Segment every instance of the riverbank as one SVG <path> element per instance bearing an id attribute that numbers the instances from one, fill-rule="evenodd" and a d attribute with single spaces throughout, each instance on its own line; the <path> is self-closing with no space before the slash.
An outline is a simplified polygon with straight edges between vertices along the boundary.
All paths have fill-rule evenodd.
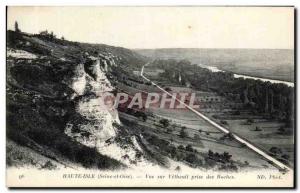
<path id="1" fill-rule="evenodd" d="M 249 79 L 260 80 L 264 82 L 279 83 L 281 83 L 291 87 L 294 87 L 294 83 L 292 82 L 285 81 L 272 79 L 265 78 L 253 76 L 246 75 L 242 74 L 238 74 L 234 73 L 234 78 L 240 78 Z M 221 70 L 218 68 L 214 66 L 210 66 L 202 64 L 199 64 L 197 65 L 203 68 L 205 68 L 211 71 L 212 72 L 225 72 L 227 71 Z"/>

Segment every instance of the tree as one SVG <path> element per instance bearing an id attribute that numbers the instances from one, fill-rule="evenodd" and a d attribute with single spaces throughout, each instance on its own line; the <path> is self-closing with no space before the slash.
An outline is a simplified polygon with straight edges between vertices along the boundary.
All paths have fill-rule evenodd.
<path id="1" fill-rule="evenodd" d="M 164 89 L 168 92 L 171 92 L 172 91 L 171 88 L 167 87 Z"/>
<path id="2" fill-rule="evenodd" d="M 147 120 L 147 115 L 144 113 L 141 115 L 144 122 L 148 121 Z"/>
<path id="3" fill-rule="evenodd" d="M 236 165 L 235 166 L 233 162 L 232 161 L 228 167 L 229 170 L 233 171 L 237 171 L 238 169 Z"/>
<path id="4" fill-rule="evenodd" d="M 255 123 L 254 122 L 254 120 L 250 118 L 248 119 L 247 119 L 246 123 L 249 124 Z"/>
<path id="5" fill-rule="evenodd" d="M 289 160 L 290 158 L 290 156 L 286 154 L 283 154 L 281 157 L 284 159 Z"/>
<path id="6" fill-rule="evenodd" d="M 286 131 L 284 127 L 282 125 L 278 130 L 279 135 L 280 134 L 284 134 Z"/>
<path id="7" fill-rule="evenodd" d="M 250 103 L 249 102 L 248 95 L 248 86 L 247 89 L 246 88 L 243 92 L 243 95 L 244 97 L 243 96 L 244 100 L 243 102 L 246 104 Z"/>
<path id="8" fill-rule="evenodd" d="M 168 127 L 166 131 L 166 133 L 170 133 L 168 134 L 172 133 L 172 128 Z"/>
<path id="9" fill-rule="evenodd" d="M 48 36 L 49 35 L 48 30 L 44 30 L 46 31 L 41 31 L 39 34 L 43 36 Z"/>
<path id="10" fill-rule="evenodd" d="M 21 32 L 21 30 L 19 28 L 18 23 L 19 22 L 15 21 L 15 32 Z"/>
<path id="11" fill-rule="evenodd" d="M 214 154 L 213 151 L 209 150 L 208 153 L 209 158 L 213 158 Z"/>
<path id="12" fill-rule="evenodd" d="M 182 128 L 179 135 L 181 138 L 185 138 L 189 136 L 188 135 L 185 128 L 186 127 L 182 127 Z"/>
<path id="13" fill-rule="evenodd" d="M 271 147 L 269 151 L 274 154 L 277 155 L 277 154 L 281 154 L 282 152 L 282 150 L 280 148 L 276 147 Z"/>
<path id="14" fill-rule="evenodd" d="M 255 129 L 255 131 L 261 131 L 263 130 L 259 128 L 261 127 L 256 126 Z"/>
<path id="15" fill-rule="evenodd" d="M 191 153 L 192 154 L 188 154 L 185 159 L 185 160 L 191 164 L 200 165 L 202 165 L 202 162 L 195 154 Z"/>
<path id="16" fill-rule="evenodd" d="M 174 140 L 171 136 L 170 140 L 171 144 L 175 141 Z"/>
<path id="17" fill-rule="evenodd" d="M 225 151 L 223 154 L 223 158 L 225 162 L 229 162 L 230 158 L 231 160 L 232 155 L 231 155 L 227 152 Z"/>
<path id="18" fill-rule="evenodd" d="M 269 99 L 268 101 L 269 97 L 268 94 L 268 90 L 266 90 L 265 101 L 265 113 L 267 113 L 269 109 Z"/>
<path id="19" fill-rule="evenodd" d="M 238 111 L 238 110 L 234 112 L 233 115 L 240 115 L 241 114 L 240 111 Z"/>
<path id="20" fill-rule="evenodd" d="M 194 151 L 191 145 L 190 144 L 186 146 L 186 151 L 194 152 L 192 151 Z"/>
<path id="21" fill-rule="evenodd" d="M 53 40 L 54 38 L 54 34 L 52 30 L 50 34 L 50 39 Z"/>
<path id="22" fill-rule="evenodd" d="M 273 90 L 270 90 L 270 104 L 269 108 L 271 113 L 275 112 L 274 111 L 274 101 L 273 103 L 274 99 L 273 101 L 274 95 Z"/>
<path id="23" fill-rule="evenodd" d="M 221 120 L 221 124 L 226 125 L 228 125 L 228 122 L 225 120 Z"/>
<path id="24" fill-rule="evenodd" d="M 165 127 L 168 127 L 169 125 L 169 120 L 167 119 L 162 119 L 158 122 L 161 124 Z"/>
<path id="25" fill-rule="evenodd" d="M 199 140 L 200 138 L 201 137 L 197 134 L 194 134 L 194 138 L 195 140 Z"/>

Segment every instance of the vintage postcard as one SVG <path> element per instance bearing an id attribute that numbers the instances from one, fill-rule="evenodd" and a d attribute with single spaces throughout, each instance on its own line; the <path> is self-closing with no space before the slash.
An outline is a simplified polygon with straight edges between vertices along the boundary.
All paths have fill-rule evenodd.
<path id="1" fill-rule="evenodd" d="M 195 6 L 133 7 L 94 6 L 86 7 L 54 7 L 11 6 L 7 8 L 6 89 L 6 183 L 8 187 L 159 187 L 238 188 L 242 187 L 251 188 L 294 188 L 295 148 L 295 108 L 294 7 L 199 7 Z"/>

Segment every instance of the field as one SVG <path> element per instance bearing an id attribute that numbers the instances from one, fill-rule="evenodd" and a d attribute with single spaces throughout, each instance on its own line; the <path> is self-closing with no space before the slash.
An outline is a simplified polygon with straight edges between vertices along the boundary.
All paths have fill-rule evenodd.
<path id="1" fill-rule="evenodd" d="M 281 157 L 284 155 L 288 155 L 289 159 L 288 160 L 289 165 L 293 166 L 294 158 L 294 142 L 292 134 L 279 134 L 278 131 L 279 128 L 284 126 L 283 123 L 277 121 L 271 120 L 273 121 L 260 118 L 253 119 L 253 123 L 249 124 L 250 123 L 246 124 L 247 119 L 242 119 L 238 117 L 235 119 L 231 118 L 227 120 L 225 115 L 222 119 L 228 123 L 227 127 L 234 133 L 236 133 L 250 141 L 267 152 L 269 152 L 272 147 L 280 148 L 279 152 L 275 156 L 282 159 Z M 215 113 L 211 113 L 211 115 L 218 115 Z M 259 128 L 257 132 L 256 128 Z"/>
<path id="2" fill-rule="evenodd" d="M 235 102 L 224 99 L 222 103 L 210 102 L 201 106 L 206 106 L 206 108 L 198 109 L 203 113 L 216 122 L 222 125 L 232 132 L 247 140 L 272 156 L 284 163 L 292 167 L 293 167 L 294 157 L 294 146 L 293 133 L 291 132 L 280 133 L 280 129 L 289 130 L 284 123 L 274 119 L 266 119 L 263 115 L 251 113 L 249 110 L 243 108 L 243 106 L 239 104 L 235 104 Z M 219 139 L 222 134 L 214 132 L 216 129 L 209 125 L 192 113 L 188 111 L 186 112 L 167 109 L 154 109 L 155 114 L 169 119 L 176 124 L 188 127 L 190 137 L 196 134 L 199 134 L 199 130 L 212 132 L 214 134 L 209 134 L 210 141 L 203 142 L 203 149 L 216 145 L 212 144 L 212 138 Z M 249 154 L 245 155 L 245 152 L 241 152 L 237 147 L 232 147 L 231 151 L 236 153 L 243 157 L 249 156 Z M 163 80 L 163 77 L 157 76 L 152 76 L 152 80 Z M 203 135 L 207 138 L 206 132 L 202 132 L 200 135 L 203 139 Z M 198 93 L 199 91 L 188 88 L 192 92 Z M 216 146 L 212 149 L 220 149 Z M 147 68 L 145 71 L 147 77 Z M 227 103 L 232 105 L 224 105 Z M 176 92 L 176 87 L 173 87 Z M 215 96 L 215 93 L 211 94 Z M 224 144 L 225 147 L 228 144 Z"/>
<path id="3" fill-rule="evenodd" d="M 174 131 L 171 133 L 174 135 L 175 139 L 179 138 L 179 132 L 183 126 L 187 127 L 188 136 L 188 140 L 182 141 L 185 143 L 189 143 L 194 141 L 195 135 L 199 135 L 200 139 L 198 140 L 202 143 L 194 143 L 199 151 L 203 152 L 207 152 L 209 150 L 213 150 L 218 152 L 222 152 L 226 151 L 233 155 L 234 158 L 242 162 L 248 161 L 252 166 L 252 164 L 258 167 L 264 165 L 268 165 L 267 162 L 260 160 L 258 155 L 247 149 L 240 144 L 234 141 L 227 140 L 220 140 L 220 138 L 224 136 L 224 134 L 198 117 L 191 111 L 182 111 L 167 109 L 152 109 L 155 115 L 157 115 L 162 118 L 166 118 L 170 120 L 172 126 L 175 125 L 177 126 L 173 127 Z M 201 133 L 198 131 L 201 130 Z"/>
<path id="4" fill-rule="evenodd" d="M 185 146 L 190 145 L 199 152 L 206 154 L 210 150 L 220 153 L 227 152 L 232 155 L 232 159 L 241 165 L 250 164 L 243 170 L 252 169 L 274 168 L 263 158 L 234 140 L 224 138 L 224 134 L 198 117 L 192 112 L 186 109 L 165 109 L 152 107 L 152 108 L 145 110 L 151 115 L 144 121 L 134 116 L 120 112 L 120 118 L 124 120 L 132 121 L 145 128 L 148 128 L 146 132 L 150 134 L 155 135 L 164 140 L 169 141 L 175 146 L 178 147 L 181 145 Z M 117 83 L 119 88 L 128 93 L 133 94 L 136 92 L 141 92 L 141 90 L 135 88 L 141 88 L 146 91 L 152 91 L 154 87 L 131 82 L 132 86 L 127 86 L 121 83 Z M 169 126 L 165 127 L 160 124 L 160 120 L 167 119 L 169 122 Z M 183 138 L 179 134 L 184 126 L 187 136 Z"/>

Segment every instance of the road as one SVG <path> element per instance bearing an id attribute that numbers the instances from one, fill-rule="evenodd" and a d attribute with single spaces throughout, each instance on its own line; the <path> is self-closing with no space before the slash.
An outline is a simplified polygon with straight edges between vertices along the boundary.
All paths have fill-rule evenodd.
<path id="1" fill-rule="evenodd" d="M 191 107 L 175 97 L 164 89 L 146 77 L 144 75 L 144 67 L 148 65 L 150 63 L 147 63 L 142 67 L 140 75 L 141 75 L 141 77 L 148 81 L 153 85 L 170 96 L 178 102 L 183 105 L 188 109 L 193 112 L 201 118 L 203 119 L 213 126 L 226 134 L 231 133 L 234 138 L 235 139 L 242 144 L 246 145 L 247 147 L 263 157 L 284 171 L 292 171 L 293 169 L 282 163 L 276 159 L 269 155 L 258 147 L 257 147 L 241 137 L 236 134 L 232 133 L 226 128 L 218 124 L 203 114 L 196 110 Z"/>

